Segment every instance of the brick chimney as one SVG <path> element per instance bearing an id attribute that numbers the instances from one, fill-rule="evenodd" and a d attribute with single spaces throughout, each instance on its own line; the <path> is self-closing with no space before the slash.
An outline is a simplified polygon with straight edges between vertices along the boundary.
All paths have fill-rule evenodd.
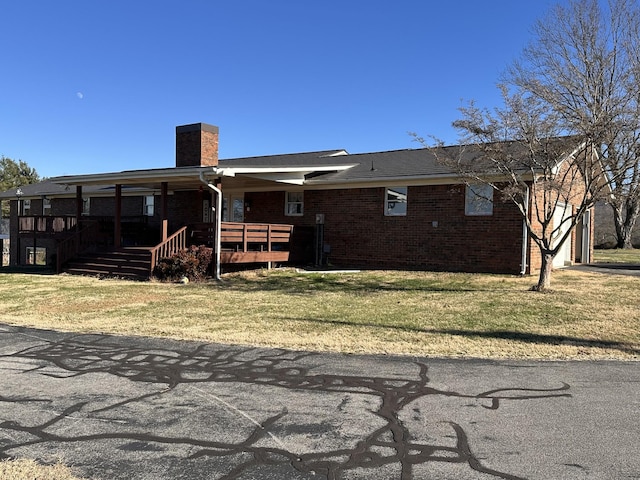
<path id="1" fill-rule="evenodd" d="M 176 127 L 176 167 L 199 166 L 218 166 L 218 127 L 203 123 L 197 123 L 195 124 L 185 125 Z"/>

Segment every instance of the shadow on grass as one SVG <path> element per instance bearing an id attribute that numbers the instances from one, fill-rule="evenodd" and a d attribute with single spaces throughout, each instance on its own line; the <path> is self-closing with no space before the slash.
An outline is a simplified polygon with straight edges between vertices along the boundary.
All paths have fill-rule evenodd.
<path id="1" fill-rule="evenodd" d="M 0 267 L 0 274 L 21 274 L 44 275 L 54 275 L 56 274 L 55 270 L 50 267 L 46 266 L 6 266 L 4 265 Z"/>
<path id="2" fill-rule="evenodd" d="M 309 294 L 333 292 L 352 293 L 399 292 L 464 292 L 495 291 L 495 289 L 475 283 L 468 274 L 449 274 L 444 278 L 400 278 L 393 276 L 387 278 L 381 273 L 364 272 L 349 274 L 324 274 L 320 273 L 306 274 L 272 274 L 254 277 L 231 277 L 224 280 L 223 287 L 243 291 L 278 291 L 291 294 Z M 510 289 L 508 284 L 502 286 L 505 290 Z"/>
<path id="3" fill-rule="evenodd" d="M 433 330 L 432 333 L 439 333 L 457 336 L 511 340 L 528 343 L 552 345 L 563 345 L 590 348 L 603 348 L 616 350 L 633 355 L 640 355 L 640 349 L 629 343 L 604 340 L 595 340 L 563 335 L 551 335 L 503 330 L 491 331 L 477 331 L 457 329 L 444 329 L 440 330 Z"/>
<path id="4" fill-rule="evenodd" d="M 640 349 L 637 345 L 623 342 L 582 338 L 564 335 L 550 335 L 506 330 L 484 331 L 457 329 L 434 329 L 415 327 L 404 325 L 385 325 L 365 323 L 355 323 L 339 320 L 333 320 L 302 318 L 289 318 L 289 320 L 325 324 L 331 324 L 344 326 L 388 329 L 419 333 L 449 335 L 471 338 L 481 338 L 503 340 L 511 340 L 526 343 L 557 346 L 571 346 L 587 348 L 600 348 L 616 350 L 631 355 L 640 355 Z"/>

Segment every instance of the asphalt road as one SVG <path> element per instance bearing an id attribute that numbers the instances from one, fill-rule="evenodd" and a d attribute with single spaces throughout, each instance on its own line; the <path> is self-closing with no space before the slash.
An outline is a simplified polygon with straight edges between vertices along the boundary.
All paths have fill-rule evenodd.
<path id="1" fill-rule="evenodd" d="M 616 479 L 640 479 L 640 365 L 636 362 L 556 362 L 461 360 L 403 357 L 320 354 L 155 339 L 73 334 L 18 328 L 0 324 L 0 457 L 32 457 L 46 462 L 61 459 L 86 477 L 102 479 L 385 479 Z"/>

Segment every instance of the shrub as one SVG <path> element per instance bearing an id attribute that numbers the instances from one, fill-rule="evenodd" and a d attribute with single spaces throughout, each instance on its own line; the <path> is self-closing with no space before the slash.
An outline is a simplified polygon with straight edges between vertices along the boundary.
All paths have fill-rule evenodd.
<path id="1" fill-rule="evenodd" d="M 212 249 L 204 246 L 192 246 L 187 249 L 179 252 L 170 257 L 161 259 L 155 268 L 153 273 L 155 277 L 163 281 L 177 281 L 185 277 L 192 281 L 197 281 L 205 279 L 212 260 Z"/>

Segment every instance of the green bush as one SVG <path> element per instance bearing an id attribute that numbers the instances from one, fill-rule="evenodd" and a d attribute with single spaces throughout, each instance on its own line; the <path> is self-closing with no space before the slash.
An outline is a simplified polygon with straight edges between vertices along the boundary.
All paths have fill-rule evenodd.
<path id="1" fill-rule="evenodd" d="M 161 259 L 155 268 L 153 273 L 156 278 L 163 281 L 178 281 L 186 277 L 191 281 L 198 281 L 206 278 L 212 259 L 212 249 L 204 246 L 192 246 L 187 249 L 179 252 L 170 257 Z"/>

